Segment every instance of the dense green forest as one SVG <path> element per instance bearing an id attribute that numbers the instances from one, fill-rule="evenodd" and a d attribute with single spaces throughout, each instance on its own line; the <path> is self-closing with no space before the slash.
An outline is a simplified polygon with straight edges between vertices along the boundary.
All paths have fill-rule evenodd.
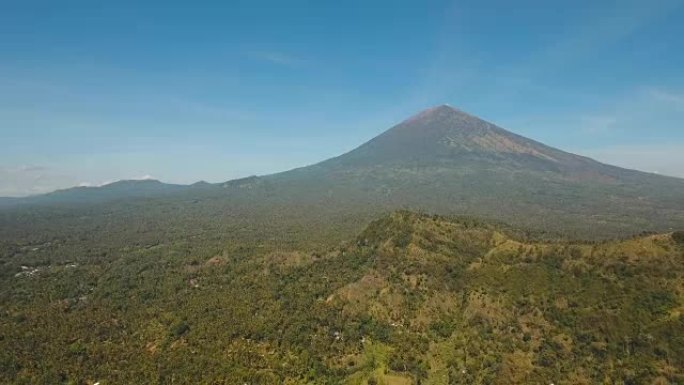
<path id="1" fill-rule="evenodd" d="M 83 215 L 80 228 L 75 220 L 46 219 L 44 224 L 7 229 L 0 243 L 0 383 L 17 384 L 356 384 L 684 384 L 684 233 L 644 234 L 626 239 L 596 242 L 552 241 L 501 224 L 464 217 L 440 217 L 399 210 L 371 222 L 355 236 L 348 236 L 349 229 L 363 227 L 357 222 L 341 224 L 344 231 L 311 231 L 313 239 L 293 220 L 291 226 L 260 224 L 249 226 L 193 227 L 191 221 L 183 230 L 131 215 L 128 221 L 109 221 Z"/>

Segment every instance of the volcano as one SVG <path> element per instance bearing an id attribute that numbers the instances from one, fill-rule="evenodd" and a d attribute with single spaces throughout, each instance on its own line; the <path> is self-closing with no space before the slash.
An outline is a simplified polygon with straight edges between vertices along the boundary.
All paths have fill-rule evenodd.
<path id="1" fill-rule="evenodd" d="M 644 229 L 662 230 L 684 226 L 684 180 L 616 167 L 551 147 L 508 131 L 482 119 L 446 105 L 441 105 L 423 111 L 398 124 L 350 152 L 314 165 L 257 179 L 273 191 L 279 191 L 294 201 L 351 210 L 358 209 L 365 210 L 406 208 L 444 214 L 467 214 L 500 220 L 544 231 L 551 230 L 586 237 L 599 233 L 616 234 Z"/>
<path id="2" fill-rule="evenodd" d="M 351 167 L 369 167 L 382 166 L 399 167 L 432 166 L 457 168 L 466 166 L 485 167 L 500 167 L 511 171 L 529 169 L 559 172 L 598 174 L 611 177 L 624 171 L 615 167 L 608 167 L 593 160 L 556 149 L 505 130 L 493 124 L 449 106 L 443 105 L 425 110 L 395 126 L 349 153 L 324 163 L 328 166 Z"/>
<path id="3" fill-rule="evenodd" d="M 115 200 L 119 203 L 145 201 L 141 214 L 156 201 L 174 202 L 175 211 L 196 217 L 214 218 L 217 212 L 269 221 L 274 217 L 305 227 L 312 223 L 324 227 L 339 220 L 361 223 L 377 214 L 397 209 L 408 209 L 447 215 L 462 214 L 493 219 L 534 230 L 585 238 L 608 237 L 644 231 L 667 231 L 673 228 L 684 228 L 684 180 L 616 167 L 551 147 L 508 131 L 477 117 L 445 104 L 419 112 L 348 153 L 309 166 L 271 175 L 250 177 L 218 184 L 197 186 L 165 186 L 159 182 L 139 193 L 135 191 L 137 185 L 129 185 L 124 196 L 118 196 L 112 187 L 72 189 L 35 197 L 0 201 L 0 207 L 14 207 L 35 204 L 47 205 L 68 203 L 75 207 L 81 202 L 103 205 Z"/>

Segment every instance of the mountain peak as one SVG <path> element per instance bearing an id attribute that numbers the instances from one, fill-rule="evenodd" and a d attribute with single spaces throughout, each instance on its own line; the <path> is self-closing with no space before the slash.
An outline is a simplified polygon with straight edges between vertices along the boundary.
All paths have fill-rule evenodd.
<path id="1" fill-rule="evenodd" d="M 422 112 L 452 112 L 450 113 L 457 112 L 461 112 L 461 111 L 453 107 L 448 104 L 442 104 L 440 105 L 434 106 L 426 109 Z"/>
<path id="2" fill-rule="evenodd" d="M 520 160 L 527 161 L 531 158 L 541 161 L 555 163 L 561 155 L 558 151 L 531 140 L 505 130 L 491 123 L 446 104 L 442 104 L 422 111 L 396 125 L 355 150 L 341 157 L 336 162 L 351 163 L 358 165 L 376 166 L 380 164 L 424 164 L 441 165 L 454 163 L 463 165 L 470 162 L 488 162 L 495 161 L 508 167 Z"/>
<path id="3" fill-rule="evenodd" d="M 404 123 L 414 122 L 422 120 L 430 120 L 452 116 L 458 116 L 456 115 L 467 116 L 471 116 L 464 112 L 451 106 L 447 104 L 443 104 L 425 109 L 405 120 Z"/>

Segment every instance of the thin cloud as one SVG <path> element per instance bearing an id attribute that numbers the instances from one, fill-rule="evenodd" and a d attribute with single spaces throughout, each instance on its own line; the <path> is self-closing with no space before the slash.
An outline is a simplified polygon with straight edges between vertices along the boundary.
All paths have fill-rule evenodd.
<path id="1" fill-rule="evenodd" d="M 656 88 L 651 88 L 649 91 L 651 97 L 659 101 L 669 103 L 679 108 L 684 108 L 684 93 L 678 93 L 667 90 Z"/>
<path id="2" fill-rule="evenodd" d="M 577 152 L 605 163 L 611 164 L 626 168 L 684 178 L 684 142 L 680 143 L 666 144 L 630 145 L 622 145 L 608 146 L 586 150 L 581 150 Z"/>
<path id="3" fill-rule="evenodd" d="M 580 24 L 567 28 L 548 44 L 539 46 L 536 50 L 530 52 L 521 60 L 509 63 L 486 73 L 479 72 L 480 63 L 473 59 L 477 53 L 471 51 L 451 56 L 446 71 L 451 71 L 455 74 L 466 74 L 471 73 L 470 77 L 480 76 L 491 81 L 477 86 L 481 89 L 488 88 L 500 99 L 510 99 L 523 92 L 546 93 L 555 93 L 558 89 L 548 86 L 543 79 L 548 76 L 562 76 L 569 68 L 587 61 L 603 50 L 629 38 L 648 26 L 652 25 L 681 6 L 682 2 L 675 0 L 654 0 L 656 4 L 633 0 L 616 3 L 612 6 L 590 16 Z M 454 36 L 458 33 L 449 33 L 442 46 L 442 51 L 448 51 L 458 43 L 458 38 L 454 43 Z M 576 96 L 584 100 L 598 100 L 597 94 L 583 93 Z M 449 87 L 455 87 L 461 85 L 454 83 Z M 467 82 L 468 74 L 462 82 Z"/>
<path id="4" fill-rule="evenodd" d="M 53 191 L 58 189 L 70 187 L 77 185 L 77 180 L 61 171 L 38 165 L 19 165 L 21 166 L 0 167 L 0 196 L 4 197 L 13 196 L 13 197 L 39 194 Z"/>
<path id="5" fill-rule="evenodd" d="M 24 165 L 19 167 L 19 170 L 23 172 L 42 172 L 47 170 L 47 168 L 43 166 L 28 165 Z"/>
<path id="6" fill-rule="evenodd" d="M 96 187 L 101 187 L 123 180 L 139 181 L 152 180 L 156 180 L 156 178 L 151 175 L 147 174 L 147 175 L 138 176 L 120 179 L 109 179 L 104 181 L 100 183 L 95 183 L 91 184 L 91 186 Z"/>
<path id="7" fill-rule="evenodd" d="M 247 54 L 247 56 L 253 59 L 264 61 L 274 64 L 282 66 L 293 67 L 299 67 L 307 62 L 303 59 L 298 57 L 291 54 L 277 51 L 252 51 Z"/>
<path id="8" fill-rule="evenodd" d="M 580 118 L 580 130 L 585 133 L 592 134 L 601 134 L 609 132 L 615 128 L 615 124 L 619 121 L 615 116 L 602 116 L 598 115 L 596 116 L 584 116 Z"/>
<path id="9" fill-rule="evenodd" d="M 623 3 L 616 3 L 613 8 L 600 14 L 582 24 L 579 28 L 571 31 L 563 38 L 556 41 L 531 57 L 527 67 L 527 74 L 533 74 L 543 70 L 562 71 L 573 62 L 589 57 L 603 48 L 612 45 L 633 35 L 643 28 L 656 22 L 660 18 L 666 15 L 681 5 L 678 1 L 670 0 L 656 1 L 657 5 L 638 1 L 627 1 Z"/>

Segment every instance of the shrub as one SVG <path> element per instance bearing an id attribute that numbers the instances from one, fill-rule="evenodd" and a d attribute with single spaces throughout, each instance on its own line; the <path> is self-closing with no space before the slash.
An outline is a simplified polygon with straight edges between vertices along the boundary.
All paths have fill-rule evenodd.
<path id="1" fill-rule="evenodd" d="M 680 244 L 684 244 L 684 231 L 676 231 L 672 234 L 672 238 L 676 243 Z"/>
<path id="2" fill-rule="evenodd" d="M 174 326 L 173 327 L 171 331 L 171 335 L 176 338 L 180 337 L 189 331 L 190 327 L 189 326 L 185 321 L 181 321 Z"/>

